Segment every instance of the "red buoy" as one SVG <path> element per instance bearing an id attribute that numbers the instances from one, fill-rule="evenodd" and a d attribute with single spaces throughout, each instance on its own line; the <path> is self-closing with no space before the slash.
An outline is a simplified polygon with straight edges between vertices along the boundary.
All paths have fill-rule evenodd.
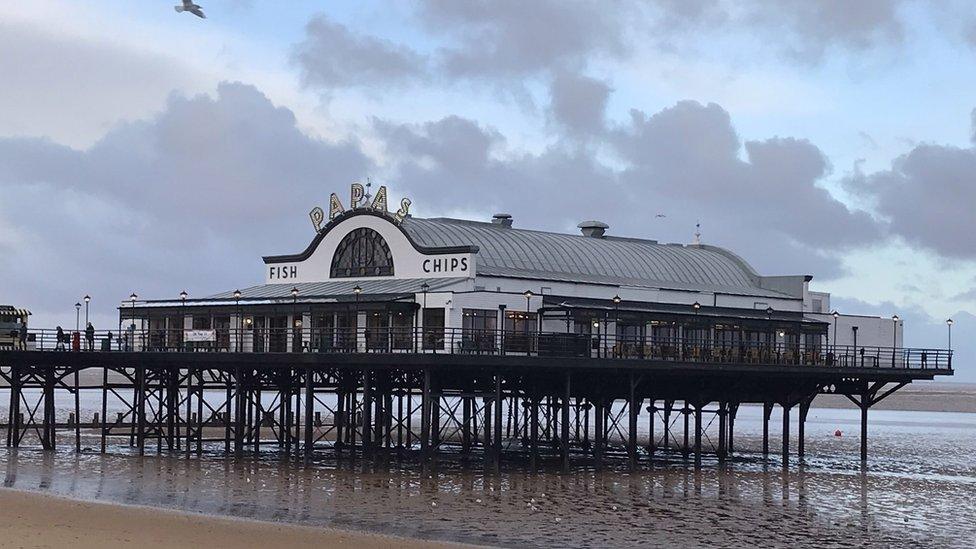
<path id="1" fill-rule="evenodd" d="M 842 431 L 838 429 L 836 431 L 835 429 L 834 436 L 837 437 L 841 437 L 842 435 Z"/>

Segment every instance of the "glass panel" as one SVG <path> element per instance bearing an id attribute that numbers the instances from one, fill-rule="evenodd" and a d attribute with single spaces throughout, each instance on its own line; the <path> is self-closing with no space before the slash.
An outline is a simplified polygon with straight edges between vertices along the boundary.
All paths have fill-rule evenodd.
<path id="1" fill-rule="evenodd" d="M 428 308 L 423 310 L 423 349 L 444 349 L 444 344 L 445 312 L 443 308 Z"/>
<path id="2" fill-rule="evenodd" d="M 366 347 L 368 350 L 385 351 L 388 349 L 389 341 L 389 319 L 386 312 L 372 312 L 367 314 L 365 336 Z"/>
<path id="3" fill-rule="evenodd" d="M 392 276 L 395 272 L 391 253 L 387 244 L 380 234 L 374 230 L 364 227 L 352 231 L 344 237 L 337 247 L 332 261 L 331 272 L 332 278 L 358 277 L 369 276 Z"/>
<path id="4" fill-rule="evenodd" d="M 527 352 L 537 350 L 535 335 L 537 331 L 537 314 L 523 312 L 514 311 L 506 313 L 504 341 L 506 351 L 519 352 Z"/>

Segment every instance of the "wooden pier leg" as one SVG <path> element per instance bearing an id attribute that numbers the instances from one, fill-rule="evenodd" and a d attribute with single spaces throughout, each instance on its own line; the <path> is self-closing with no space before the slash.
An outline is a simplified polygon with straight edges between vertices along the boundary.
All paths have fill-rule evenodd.
<path id="1" fill-rule="evenodd" d="M 196 453 L 198 456 L 202 455 L 202 450 L 203 434 L 206 423 L 203 413 L 204 407 L 204 394 L 205 387 L 204 372 L 201 368 L 196 370 L 197 382 L 198 389 L 197 394 L 197 413 L 196 436 Z"/>
<path id="2" fill-rule="evenodd" d="M 106 453 L 107 423 L 107 406 L 108 384 L 108 367 L 103 365 L 102 388 L 101 414 L 100 419 L 100 451 L 102 454 Z"/>
<path id="3" fill-rule="evenodd" d="M 671 426 L 670 417 L 672 412 L 674 401 L 672 400 L 665 400 L 663 421 L 664 431 L 663 435 L 664 443 L 664 449 L 667 450 L 670 448 L 670 442 L 671 436 L 670 432 Z"/>
<path id="4" fill-rule="evenodd" d="M 701 466 L 702 446 L 702 406 L 699 402 L 694 407 L 695 423 L 694 454 L 695 466 Z"/>
<path id="5" fill-rule="evenodd" d="M 628 407 L 628 456 L 630 468 L 635 470 L 637 462 L 637 452 L 638 444 L 637 440 L 638 418 L 642 399 L 637 396 L 637 381 L 631 373 L 630 386 L 630 391 Z"/>
<path id="6" fill-rule="evenodd" d="M 500 470 L 501 454 L 502 448 L 502 426 L 503 412 L 502 379 L 500 371 L 495 373 L 495 387 L 494 430 L 494 435 L 492 441 L 494 448 L 492 457 L 495 465 L 496 471 Z"/>
<path id="7" fill-rule="evenodd" d="M 313 443 L 313 422 L 314 402 L 313 383 L 314 373 L 312 367 L 307 367 L 305 373 L 305 397 L 304 420 L 304 458 L 306 463 L 310 462 L 312 457 Z"/>
<path id="8" fill-rule="evenodd" d="M 188 367 L 186 375 L 186 387 L 185 392 L 186 396 L 185 427 L 185 450 L 187 459 L 191 456 L 192 448 L 192 431 L 193 427 L 192 422 L 193 406 L 192 408 L 193 382 L 193 369 Z"/>
<path id="9" fill-rule="evenodd" d="M 650 397 L 649 401 L 650 403 L 646 409 L 649 413 L 649 426 L 648 445 L 647 449 L 650 457 L 653 457 L 656 447 L 655 431 L 656 413 L 657 411 L 655 397 Z"/>
<path id="10" fill-rule="evenodd" d="M 769 421 L 772 410 L 772 404 L 768 402 L 764 402 L 763 407 L 763 443 L 762 447 L 763 457 L 768 456 L 769 452 Z"/>
<path id="11" fill-rule="evenodd" d="M 430 368 L 424 370 L 421 408 L 422 413 L 421 438 L 421 449 L 424 461 L 430 458 L 431 424 L 432 409 L 431 400 L 432 396 L 431 391 L 432 382 Z"/>
<path id="12" fill-rule="evenodd" d="M 370 455 L 372 451 L 372 438 L 373 432 L 372 412 L 374 395 L 373 394 L 373 378 L 372 371 L 366 370 L 363 374 L 363 402 L 362 406 L 363 414 L 362 443 L 364 457 Z"/>
<path id="13" fill-rule="evenodd" d="M 538 415 L 540 398 L 533 396 L 530 399 L 529 407 L 530 419 L 529 417 L 530 435 L 530 466 L 533 473 L 537 471 L 539 453 L 538 449 L 539 429 L 539 420 Z"/>
<path id="14" fill-rule="evenodd" d="M 262 400 L 262 389 L 260 383 L 253 389 L 254 401 L 253 406 L 249 406 L 249 416 L 253 416 L 249 423 L 250 427 L 248 430 L 255 455 L 259 454 L 261 445 L 261 430 L 264 420 L 265 412 Z M 253 407 L 253 412 L 250 411 Z"/>
<path id="15" fill-rule="evenodd" d="M 739 404 L 737 403 L 732 403 L 729 408 L 729 423 L 728 430 L 727 451 L 727 455 L 729 456 L 733 455 L 734 449 L 734 431 L 735 419 Z"/>
<path id="16" fill-rule="evenodd" d="M 719 403 L 719 425 L 718 448 L 718 458 L 720 462 L 725 461 L 727 455 L 727 451 L 726 447 L 727 443 L 727 403 L 723 401 Z"/>
<path id="17" fill-rule="evenodd" d="M 687 401 L 686 401 L 682 410 L 683 417 L 684 435 L 683 446 L 682 453 L 686 459 L 691 454 L 690 437 L 690 420 L 691 410 Z"/>
<path id="18" fill-rule="evenodd" d="M 146 401 L 146 376 L 145 367 L 141 365 L 137 367 L 136 391 L 138 395 L 135 402 L 136 408 L 136 439 L 139 455 L 143 455 L 145 450 L 145 425 L 146 419 L 145 415 Z"/>
<path id="19" fill-rule="evenodd" d="M 594 406 L 594 422 L 595 426 L 594 441 L 594 455 L 596 466 L 599 469 L 602 465 L 604 436 L 605 432 L 604 427 L 604 421 L 605 417 L 604 410 L 604 403 L 602 397 L 598 397 L 595 401 Z"/>
<path id="20" fill-rule="evenodd" d="M 243 371 L 238 366 L 235 373 L 235 381 L 236 385 L 233 398 L 234 416 L 234 445 L 233 443 L 235 457 L 240 458 L 243 456 L 244 445 L 245 397 L 248 384 L 248 380 L 245 380 Z"/>
<path id="21" fill-rule="evenodd" d="M 805 452 L 805 423 L 810 404 L 809 400 L 804 399 L 799 406 L 798 426 L 797 449 L 797 454 L 798 458 L 803 459 Z"/>
<path id="22" fill-rule="evenodd" d="M 862 462 L 866 462 L 868 457 L 868 443 L 867 439 L 868 435 L 868 410 L 870 406 L 870 396 L 866 393 L 861 395 L 860 405 L 861 417 L 860 444 L 860 458 Z"/>
<path id="23" fill-rule="evenodd" d="M 56 445 L 56 438 L 55 434 L 56 422 L 54 399 L 55 375 L 55 366 L 47 366 L 45 370 L 43 394 L 44 403 L 43 418 L 44 424 L 42 446 L 46 450 L 54 450 Z"/>
<path id="24" fill-rule="evenodd" d="M 467 396 L 462 396 L 462 424 L 461 428 L 462 448 L 462 454 L 464 458 L 468 458 L 471 449 L 472 413 L 472 398 Z"/>
<path id="25" fill-rule="evenodd" d="M 76 453 L 81 453 L 81 434 L 80 395 L 80 381 L 79 368 L 76 367 L 73 374 L 74 388 L 74 408 L 75 420 L 74 424 L 75 446 Z"/>
<path id="26" fill-rule="evenodd" d="M 782 456 L 784 465 L 788 465 L 789 455 L 790 423 L 790 408 L 789 404 L 782 404 L 783 412 L 783 423 L 782 446 Z"/>
<path id="27" fill-rule="evenodd" d="M 15 415 L 17 413 L 15 395 L 15 388 L 17 384 L 16 377 L 16 367 L 11 367 L 11 379 L 9 396 L 8 417 L 6 435 L 6 447 L 12 447 L 14 438 L 13 434 L 16 428 L 17 421 Z"/>
<path id="28" fill-rule="evenodd" d="M 10 406 L 11 416 L 10 427 L 8 430 L 8 435 L 9 445 L 16 448 L 20 446 L 21 414 L 20 410 L 22 381 L 20 375 L 20 368 L 14 365 L 11 370 Z"/>
<path id="29" fill-rule="evenodd" d="M 344 380 L 343 376 L 340 375 L 337 383 L 336 396 L 337 405 L 334 417 L 335 431 L 336 439 L 334 443 L 334 448 L 336 452 L 336 457 L 341 458 L 342 451 L 345 439 L 345 422 L 346 416 L 345 405 L 347 396 L 342 387 Z"/>
<path id="30" fill-rule="evenodd" d="M 229 455 L 231 451 L 231 443 L 232 439 L 231 426 L 231 419 L 234 405 L 233 388 L 233 380 L 238 378 L 240 369 L 236 369 L 233 378 L 230 370 L 221 373 L 226 376 L 225 399 L 225 404 L 224 408 L 225 412 L 224 422 L 225 426 L 225 436 L 224 440 L 225 454 Z"/>
<path id="31" fill-rule="evenodd" d="M 565 386 L 561 406 L 561 431 L 560 436 L 562 460 L 562 467 L 563 471 L 568 473 L 570 468 L 570 460 L 569 456 L 570 452 L 569 446 L 570 430 L 570 411 L 571 389 L 571 373 L 567 371 L 565 378 Z"/>

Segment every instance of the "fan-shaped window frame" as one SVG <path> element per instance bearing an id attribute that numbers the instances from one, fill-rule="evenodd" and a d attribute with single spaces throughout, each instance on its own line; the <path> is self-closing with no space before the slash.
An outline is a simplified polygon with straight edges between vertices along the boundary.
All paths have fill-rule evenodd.
<path id="1" fill-rule="evenodd" d="M 380 233 L 373 229 L 366 227 L 361 227 L 352 230 L 339 242 L 334 253 L 331 265 L 331 278 L 345 278 L 393 276 L 395 272 L 393 259 L 389 246 Z"/>

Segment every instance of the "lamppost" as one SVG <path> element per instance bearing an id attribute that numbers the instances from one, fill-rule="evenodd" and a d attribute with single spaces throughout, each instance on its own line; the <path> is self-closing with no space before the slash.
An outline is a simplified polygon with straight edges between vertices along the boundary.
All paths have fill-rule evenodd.
<path id="1" fill-rule="evenodd" d="M 614 341 L 615 355 L 623 349 L 618 349 L 618 344 L 617 340 L 619 336 L 620 332 L 619 325 L 619 306 L 621 299 L 619 295 L 616 295 L 611 299 L 614 305 L 614 322 L 615 336 Z"/>
<path id="2" fill-rule="evenodd" d="M 954 322 L 950 317 L 946 321 L 948 332 L 948 348 L 949 354 L 948 361 L 948 365 L 951 369 L 952 348 L 951 343 L 951 329 Z"/>
<path id="3" fill-rule="evenodd" d="M 892 316 L 893 324 L 893 334 L 892 357 L 892 368 L 896 367 L 895 366 L 895 349 L 897 346 L 897 327 L 899 319 L 899 316 L 896 314 Z"/>
<path id="4" fill-rule="evenodd" d="M 858 326 L 852 326 L 853 340 L 854 364 L 857 365 L 857 338 Z M 861 365 L 863 368 L 863 360 Z"/>
<path id="5" fill-rule="evenodd" d="M 185 290 L 180 292 L 179 296 L 181 300 L 180 321 L 180 337 L 179 339 L 180 351 L 183 351 L 186 347 L 185 340 L 185 304 L 188 294 Z"/>
<path id="6" fill-rule="evenodd" d="M 236 342 L 237 344 L 236 351 L 241 352 L 242 343 L 243 321 L 240 306 L 241 291 L 238 289 L 233 292 L 235 300 L 237 320 L 238 320 Z"/>
<path id="7" fill-rule="evenodd" d="M 80 330 L 80 313 L 81 303 L 77 302 L 76 302 L 75 306 L 76 310 L 76 332 Z"/>
<path id="8" fill-rule="evenodd" d="M 91 300 L 90 296 L 86 294 L 83 299 L 85 303 L 86 317 L 86 328 L 89 321 L 89 304 Z"/>
<path id="9" fill-rule="evenodd" d="M 834 310 L 832 314 L 833 318 L 833 336 L 834 342 L 833 346 L 834 350 L 834 353 L 836 356 L 837 337 L 837 322 L 840 315 L 838 311 Z"/>
<path id="10" fill-rule="evenodd" d="M 133 351 L 135 347 L 135 330 L 136 328 L 134 312 L 135 304 L 138 297 L 136 293 L 133 292 L 130 296 L 130 300 L 132 309 L 130 316 L 131 326 L 131 342 Z"/>
<path id="11" fill-rule="evenodd" d="M 422 327 L 420 332 L 418 332 L 421 339 L 421 348 L 423 348 L 424 342 L 424 333 L 426 330 L 426 320 L 424 316 L 427 306 L 427 294 L 430 288 L 429 284 L 425 281 L 421 286 L 421 291 L 423 295 L 423 304 L 421 313 L 420 318 Z"/>
<path id="12" fill-rule="evenodd" d="M 529 323 L 530 301 L 534 294 L 531 290 L 526 290 L 523 294 L 526 299 L 526 311 L 524 321 L 526 341 L 526 353 L 528 354 L 530 350 L 531 346 L 529 340 Z"/>
<path id="13" fill-rule="evenodd" d="M 296 316 L 297 314 L 297 297 L 299 293 L 297 286 L 293 286 L 291 290 L 291 294 L 293 298 L 293 312 L 292 317 L 293 321 L 292 330 L 292 351 L 295 352 L 295 329 L 298 325 Z"/>

